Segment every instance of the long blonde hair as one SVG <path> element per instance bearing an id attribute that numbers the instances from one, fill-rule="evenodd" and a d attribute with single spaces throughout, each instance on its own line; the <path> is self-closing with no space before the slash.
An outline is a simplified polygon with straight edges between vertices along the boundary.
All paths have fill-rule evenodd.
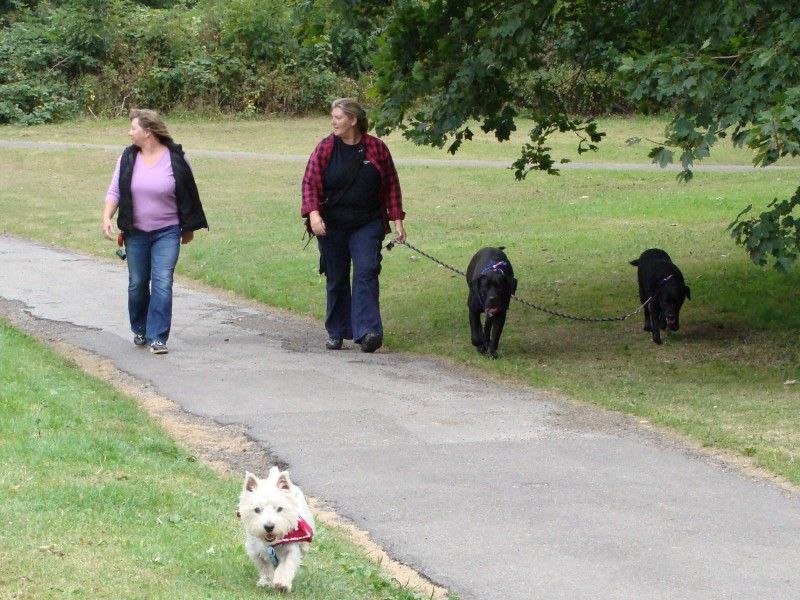
<path id="1" fill-rule="evenodd" d="M 144 130 L 149 131 L 158 138 L 161 143 L 165 145 L 173 145 L 174 141 L 169 132 L 163 118 L 158 112 L 148 109 L 142 109 L 132 108 L 129 113 L 129 120 L 138 119 L 139 124 Z"/>
<path id="2" fill-rule="evenodd" d="M 355 99 L 351 98 L 341 98 L 333 101 L 331 105 L 331 110 L 338 108 L 342 110 L 346 115 L 357 118 L 358 126 L 361 134 L 367 133 L 368 129 L 368 119 L 365 111 Z"/>

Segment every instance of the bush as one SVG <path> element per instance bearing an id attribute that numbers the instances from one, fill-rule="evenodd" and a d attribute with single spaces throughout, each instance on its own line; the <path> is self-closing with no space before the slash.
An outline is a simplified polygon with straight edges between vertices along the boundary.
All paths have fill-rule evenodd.
<path id="1" fill-rule="evenodd" d="M 202 0 L 194 5 L 187 2 L 151 2 L 157 9 L 132 0 L 68 0 L 18 4 L 0 33 L 0 123 L 38 123 L 68 118 L 81 111 L 94 115 L 118 116 L 126 113 L 131 106 L 144 106 L 163 111 L 198 108 L 252 115 L 276 112 L 302 113 L 324 109 L 333 96 L 358 95 L 361 91 L 353 79 L 333 71 L 330 43 L 318 40 L 302 44 L 297 38 L 292 13 L 283 0 Z"/>
<path id="2" fill-rule="evenodd" d="M 40 82 L 28 78 L 24 80 L 0 86 L 0 123 L 15 123 L 29 125 L 41 124 L 53 121 L 60 121 L 76 115 L 79 111 L 79 103 L 70 97 L 72 92 L 65 84 L 58 82 Z"/>
<path id="3" fill-rule="evenodd" d="M 560 103 L 558 110 L 567 114 L 593 116 L 631 112 L 633 108 L 620 91 L 613 77 L 596 70 L 583 70 L 574 65 L 563 63 L 557 63 L 539 69 L 530 73 L 520 74 L 513 83 L 517 106 L 521 109 L 530 111 L 545 110 L 550 107 L 541 105 L 539 99 L 556 97 Z"/>

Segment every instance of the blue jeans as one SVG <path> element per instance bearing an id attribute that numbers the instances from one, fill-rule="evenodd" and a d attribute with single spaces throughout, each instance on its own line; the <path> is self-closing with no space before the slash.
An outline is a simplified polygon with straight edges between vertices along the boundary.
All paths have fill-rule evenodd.
<path id="1" fill-rule="evenodd" d="M 125 243 L 129 273 L 128 306 L 131 327 L 134 334 L 143 334 L 149 343 L 156 341 L 166 343 L 170 332 L 172 316 L 172 292 L 174 271 L 179 256 L 181 235 L 180 227 L 176 225 L 149 232 L 134 230 L 125 234 Z"/>
<path id="2" fill-rule="evenodd" d="M 324 261 L 326 274 L 327 306 L 325 326 L 329 336 L 359 341 L 368 333 L 384 334 L 379 309 L 379 276 L 381 269 L 381 245 L 385 236 L 383 220 L 377 219 L 355 230 L 344 230 L 328 229 L 326 235 L 317 239 Z M 353 269 L 351 289 L 350 272 L 351 261 Z"/>

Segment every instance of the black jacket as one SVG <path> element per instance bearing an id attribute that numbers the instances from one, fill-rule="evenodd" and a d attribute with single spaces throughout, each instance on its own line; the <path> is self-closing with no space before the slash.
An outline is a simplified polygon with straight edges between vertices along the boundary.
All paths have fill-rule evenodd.
<path id="1" fill-rule="evenodd" d="M 169 144 L 168 149 L 176 186 L 176 193 L 179 221 L 181 231 L 194 231 L 208 226 L 192 171 L 185 159 L 183 150 L 179 144 Z M 137 154 L 140 150 L 138 146 L 132 145 L 124 150 L 121 158 L 119 176 L 119 200 L 117 224 L 120 231 L 127 232 L 133 230 L 133 201 L 131 191 L 131 184 L 134 164 Z"/>

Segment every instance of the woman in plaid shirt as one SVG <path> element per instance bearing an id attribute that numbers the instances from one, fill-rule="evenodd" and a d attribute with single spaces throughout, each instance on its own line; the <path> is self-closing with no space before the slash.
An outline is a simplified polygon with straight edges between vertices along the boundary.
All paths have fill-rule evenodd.
<path id="1" fill-rule="evenodd" d="M 311 155 L 303 178 L 301 215 L 308 219 L 308 225 L 317 238 L 326 277 L 327 307 L 325 326 L 329 337 L 325 346 L 332 350 L 340 350 L 344 339 L 353 339 L 364 352 L 373 352 L 382 345 L 383 330 L 379 307 L 379 279 L 382 243 L 386 234 L 391 232 L 390 221 L 394 221 L 397 241 L 405 241 L 403 222 L 402 196 L 397 173 L 388 148 L 383 141 L 367 133 L 368 123 L 365 111 L 354 99 L 343 98 L 333 102 L 331 112 L 333 133 L 320 141 Z M 349 277 L 352 263 L 352 285 Z"/>

